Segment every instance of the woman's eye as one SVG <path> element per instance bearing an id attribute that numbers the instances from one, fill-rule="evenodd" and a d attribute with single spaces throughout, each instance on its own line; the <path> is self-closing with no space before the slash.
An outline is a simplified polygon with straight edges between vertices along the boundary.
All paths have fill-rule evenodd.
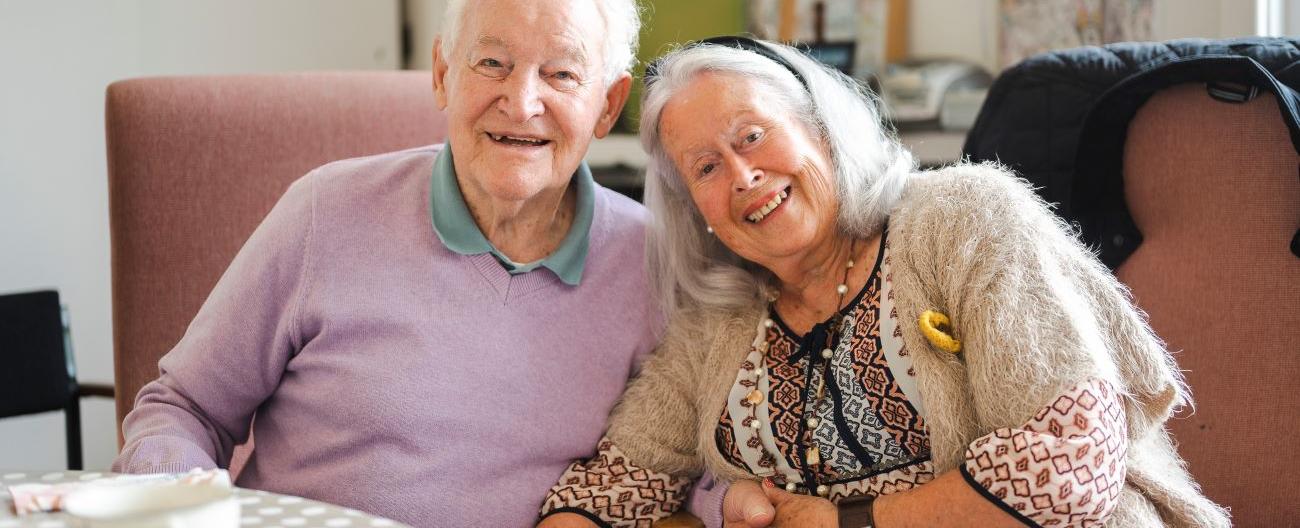
<path id="1" fill-rule="evenodd" d="M 572 72 L 565 71 L 561 71 L 554 74 L 554 77 L 561 80 L 572 80 L 576 78 Z"/>
<path id="2" fill-rule="evenodd" d="M 712 163 L 705 163 L 700 169 L 701 174 L 706 175 L 711 173 L 716 169 L 716 165 Z"/>
<path id="3" fill-rule="evenodd" d="M 501 62 L 495 59 L 488 58 L 486 59 L 482 59 L 479 64 L 486 67 L 493 67 L 493 68 L 502 66 Z"/>
<path id="4" fill-rule="evenodd" d="M 750 134 L 746 135 L 744 139 L 746 143 L 752 143 L 757 141 L 761 136 L 761 132 L 751 132 Z"/>

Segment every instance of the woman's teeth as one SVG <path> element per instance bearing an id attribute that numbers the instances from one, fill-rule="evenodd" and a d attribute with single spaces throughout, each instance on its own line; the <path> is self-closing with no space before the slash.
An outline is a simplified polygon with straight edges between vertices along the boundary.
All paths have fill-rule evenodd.
<path id="1" fill-rule="evenodd" d="M 784 199 L 788 197 L 788 191 L 782 190 L 770 201 L 764 205 L 758 210 L 747 217 L 748 221 L 755 223 L 759 222 L 769 214 L 773 210 L 782 203 Z"/>

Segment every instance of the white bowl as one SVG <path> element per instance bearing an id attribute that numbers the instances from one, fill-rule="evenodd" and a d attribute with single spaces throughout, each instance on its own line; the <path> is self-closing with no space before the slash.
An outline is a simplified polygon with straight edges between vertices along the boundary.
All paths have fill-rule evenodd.
<path id="1" fill-rule="evenodd" d="M 82 522 L 83 526 L 98 528 L 230 528 L 239 526 L 240 505 L 234 498 L 232 489 L 223 486 L 184 484 L 172 482 L 95 486 L 89 486 L 68 495 L 63 504 L 64 511 Z"/>

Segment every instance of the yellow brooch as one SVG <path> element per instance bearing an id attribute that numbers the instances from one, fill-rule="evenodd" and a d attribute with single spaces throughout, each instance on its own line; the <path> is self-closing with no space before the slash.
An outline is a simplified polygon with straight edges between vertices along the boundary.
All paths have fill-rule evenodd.
<path id="1" fill-rule="evenodd" d="M 923 335 L 937 348 L 955 354 L 961 352 L 961 341 L 946 332 L 951 330 L 949 317 L 942 313 L 931 310 L 926 310 L 921 315 L 918 322 Z"/>

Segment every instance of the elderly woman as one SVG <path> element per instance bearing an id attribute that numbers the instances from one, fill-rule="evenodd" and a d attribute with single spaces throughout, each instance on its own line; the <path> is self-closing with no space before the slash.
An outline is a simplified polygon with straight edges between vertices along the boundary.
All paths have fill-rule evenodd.
<path id="1" fill-rule="evenodd" d="M 1173 361 L 1115 279 L 1023 183 L 997 166 L 963 165 L 916 174 L 911 157 L 883 130 L 871 98 L 854 82 L 783 46 L 728 36 L 692 45 L 661 58 L 647 73 L 640 133 L 651 156 L 645 197 L 655 219 L 649 242 L 650 266 L 671 319 L 667 338 L 623 397 L 593 458 L 573 464 L 545 500 L 543 525 L 646 525 L 679 509 L 694 479 L 707 471 L 739 492 L 761 479 L 776 508 L 776 523 L 804 526 L 1098 526 L 1227 526 L 1226 512 L 1200 495 L 1182 465 L 1162 424 L 1187 397 Z"/>

